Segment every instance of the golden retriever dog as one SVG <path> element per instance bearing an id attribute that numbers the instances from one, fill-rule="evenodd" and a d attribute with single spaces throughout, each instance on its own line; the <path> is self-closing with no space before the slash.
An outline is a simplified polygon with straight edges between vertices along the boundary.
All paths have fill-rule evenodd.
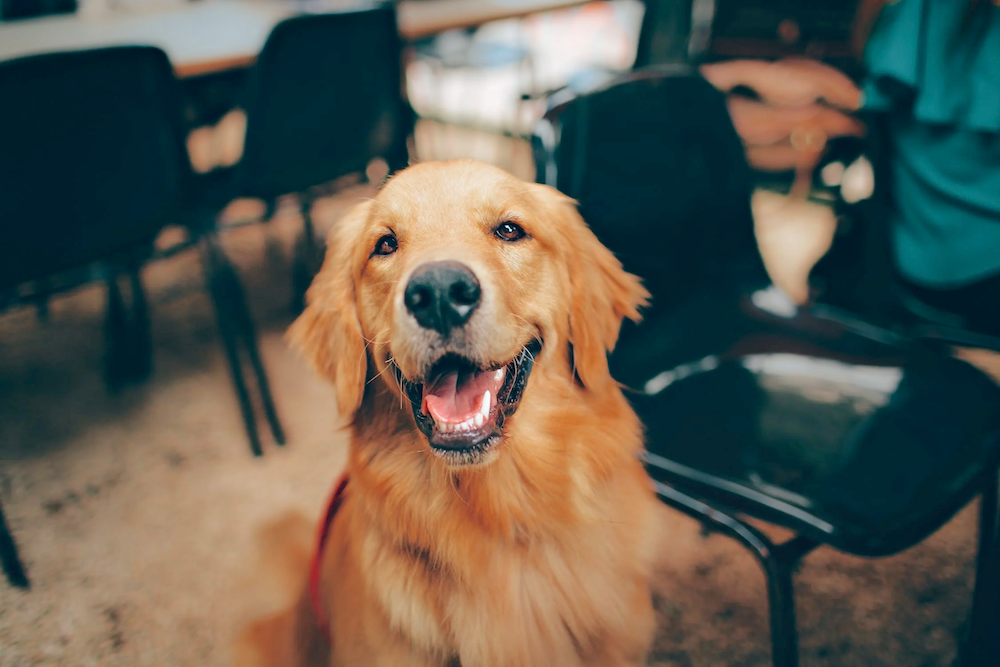
<path id="1" fill-rule="evenodd" d="M 589 230 L 570 199 L 547 186 L 525 183 L 496 168 L 471 160 L 415 165 L 394 176 L 374 199 L 356 206 L 331 231 L 326 259 L 310 290 L 309 305 L 290 330 L 290 340 L 335 388 L 339 415 L 349 423 L 351 439 L 346 482 L 326 534 L 319 542 L 312 581 L 291 609 L 256 622 L 243 637 L 242 664 L 275 667 L 599 667 L 643 665 L 655 631 L 650 582 L 655 546 L 656 501 L 639 457 L 643 444 L 640 422 L 610 374 L 607 360 L 625 316 L 636 320 L 649 295 Z"/>

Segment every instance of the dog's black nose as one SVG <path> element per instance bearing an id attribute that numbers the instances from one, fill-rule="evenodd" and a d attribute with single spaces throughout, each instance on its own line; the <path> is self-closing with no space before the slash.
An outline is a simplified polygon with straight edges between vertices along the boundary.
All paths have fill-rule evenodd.
<path id="1" fill-rule="evenodd" d="M 471 270 L 463 264 L 453 261 L 438 261 L 419 266 L 408 282 L 404 294 L 405 305 L 422 327 L 434 330 L 447 337 L 452 329 L 464 325 L 481 301 L 481 290 L 479 282 Z"/>

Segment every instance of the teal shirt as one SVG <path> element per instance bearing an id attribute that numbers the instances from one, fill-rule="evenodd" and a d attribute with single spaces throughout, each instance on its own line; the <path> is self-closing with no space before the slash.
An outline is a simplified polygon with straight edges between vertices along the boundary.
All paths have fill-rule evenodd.
<path id="1" fill-rule="evenodd" d="M 904 277 L 919 285 L 941 289 L 957 288 L 1000 273 L 1000 8 L 988 3 L 982 15 L 963 32 L 966 4 L 961 0 L 899 0 L 884 7 L 864 53 L 870 76 L 864 87 L 865 108 L 887 112 L 890 167 L 896 208 L 891 224 L 896 263 Z"/>

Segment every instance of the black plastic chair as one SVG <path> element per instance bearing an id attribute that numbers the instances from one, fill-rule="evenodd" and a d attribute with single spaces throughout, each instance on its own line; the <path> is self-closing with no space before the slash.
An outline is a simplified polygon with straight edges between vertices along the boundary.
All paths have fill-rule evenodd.
<path id="1" fill-rule="evenodd" d="M 111 386 L 147 375 L 150 367 L 149 324 L 139 270 L 143 261 L 151 254 L 155 237 L 172 220 L 187 168 L 182 136 L 172 118 L 173 74 L 163 52 L 147 48 L 119 48 L 86 52 L 38 56 L 0 63 L 0 88 L 8 102 L 0 107 L 0 234 L 0 305 L 26 301 L 38 304 L 43 315 L 48 294 L 94 277 L 104 278 L 109 288 L 107 378 Z M 126 275 L 132 287 L 132 309 L 126 308 L 118 282 Z M 102 271 L 94 274 L 88 265 L 104 259 Z"/>
<path id="2" fill-rule="evenodd" d="M 1000 550 L 997 538 L 997 474 L 1000 461 L 1000 387 L 975 368 L 949 356 L 944 346 L 874 326 L 859 318 L 835 318 L 793 304 L 770 284 L 756 246 L 750 207 L 752 176 L 721 94 L 697 75 L 678 69 L 668 72 L 646 72 L 551 110 L 537 132 L 538 177 L 578 200 L 584 218 L 629 270 L 643 277 L 654 298 L 642 325 L 625 327 L 611 364 L 616 378 L 631 389 L 630 398 L 647 427 L 647 465 L 661 500 L 739 541 L 756 556 L 766 576 L 774 664 L 783 667 L 799 664 L 792 575 L 796 563 L 820 544 L 866 558 L 888 556 L 924 540 L 979 494 L 982 499 L 976 586 L 965 657 L 969 665 L 997 664 L 996 627 L 1000 597 Z M 792 529 L 797 537 L 778 545 L 741 517 L 752 517 Z"/>
<path id="3" fill-rule="evenodd" d="M 268 218 L 279 196 L 296 194 L 305 223 L 304 235 L 296 250 L 293 281 L 293 308 L 300 311 L 306 290 L 322 258 L 309 213 L 318 190 L 343 176 L 365 174 L 366 166 L 377 157 L 385 160 L 391 172 L 408 165 L 408 141 L 413 129 L 413 113 L 403 95 L 402 48 L 393 4 L 379 3 L 367 9 L 292 17 L 275 26 L 249 76 L 242 102 L 248 120 L 242 159 L 233 168 L 205 178 L 204 193 L 207 201 L 219 210 L 238 197 L 258 198 L 268 203 Z"/>
<path id="4" fill-rule="evenodd" d="M 198 244 L 206 267 L 207 282 L 251 446 L 255 455 L 262 453 L 255 417 L 237 351 L 242 347 L 252 367 L 261 402 L 275 441 L 282 445 L 285 438 L 274 407 L 242 285 L 206 219 L 213 213 L 198 207 L 194 177 L 185 148 L 185 130 L 180 118 L 180 99 L 170 62 L 160 50 L 150 47 L 119 47 L 89 51 L 32 56 L 0 64 L 0 89 L 18 102 L 0 107 L 0 225 L 10 242 L 0 249 L 0 295 L 5 294 L 7 302 L 36 302 L 43 309 L 48 294 L 96 276 L 105 278 L 109 289 L 107 374 L 111 387 L 148 376 L 151 364 L 147 305 L 139 271 L 143 260 L 153 255 L 153 241 L 165 224 L 185 224 L 192 232 L 187 242 L 157 254 L 162 257 Z M 128 275 L 132 306 L 127 308 L 119 284 L 121 275 Z M 101 259 L 96 275 L 90 264 Z"/>
<path id="5" fill-rule="evenodd" d="M 155 48 L 124 48 L 67 54 L 45 55 L 0 63 L 0 87 L 8 103 L 0 106 L 0 295 L 0 306 L 24 302 L 39 304 L 42 313 L 51 292 L 101 277 L 108 285 L 106 376 L 111 387 L 145 376 L 150 370 L 149 324 L 139 271 L 161 229 L 171 221 L 183 175 L 183 143 L 171 120 L 173 74 L 165 55 Z M 0 555 L 11 583 L 28 586 L 5 523 L 0 523 Z M 118 284 L 124 274 L 133 287 L 131 314 L 126 306 Z M 105 263 L 96 273 L 90 265 L 99 260 Z"/>
<path id="6" fill-rule="evenodd" d="M 207 280 L 254 454 L 261 452 L 255 421 L 235 351 L 241 342 L 247 348 L 275 440 L 284 441 L 257 351 L 255 334 L 237 276 L 213 234 L 202 234 L 165 253 L 154 253 L 154 240 L 166 224 L 183 222 L 193 213 L 182 208 L 193 179 L 185 149 L 173 71 L 165 53 L 153 47 L 124 47 L 36 56 L 0 63 L 0 88 L 7 103 L 0 105 L 0 294 L 0 306 L 37 305 L 41 313 L 50 294 L 96 280 L 104 280 L 108 287 L 106 375 L 110 388 L 147 377 L 151 368 L 150 322 L 140 271 L 146 260 L 199 244 L 206 262 Z M 0 555 L 12 583 L 27 583 L 4 523 L 0 521 Z M 127 279 L 131 291 L 130 305 L 124 300 L 120 283 Z"/>

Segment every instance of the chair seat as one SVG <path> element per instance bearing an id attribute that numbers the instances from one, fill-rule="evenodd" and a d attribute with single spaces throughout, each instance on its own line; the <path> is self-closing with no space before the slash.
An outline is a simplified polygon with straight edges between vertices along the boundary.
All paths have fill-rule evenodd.
<path id="1" fill-rule="evenodd" d="M 653 477 L 716 506 L 761 517 L 849 553 L 872 557 L 895 553 L 926 538 L 973 498 L 986 474 L 995 474 L 1000 450 L 1000 388 L 983 373 L 933 347 L 911 345 L 802 313 L 783 318 L 754 307 L 754 295 L 738 301 L 730 292 L 691 300 L 702 305 L 687 318 L 679 308 L 664 322 L 647 322 L 640 330 L 645 341 L 663 340 L 670 349 L 687 351 L 687 362 L 650 367 L 649 346 L 622 345 L 648 361 L 624 369 L 628 385 L 643 389 L 630 397 L 647 427 L 648 468 Z"/>

